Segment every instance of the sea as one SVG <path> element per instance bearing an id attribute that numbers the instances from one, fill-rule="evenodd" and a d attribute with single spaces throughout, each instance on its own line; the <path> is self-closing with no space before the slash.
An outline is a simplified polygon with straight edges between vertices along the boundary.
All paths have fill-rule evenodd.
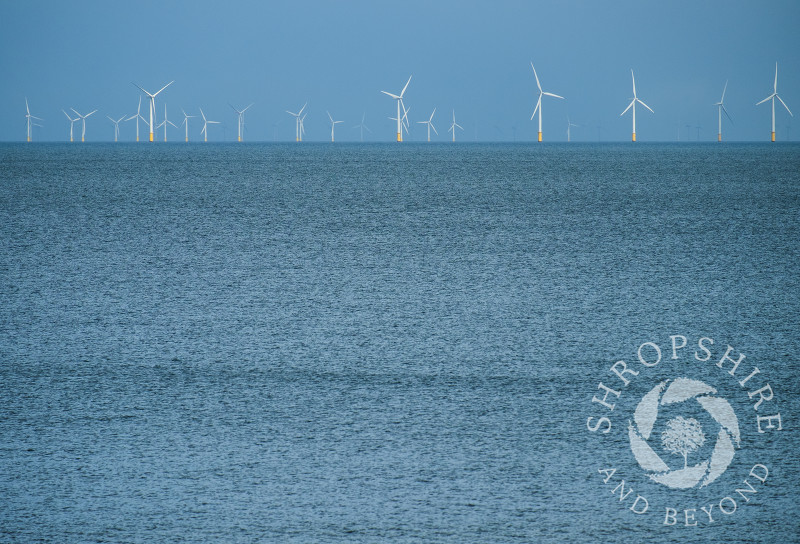
<path id="1" fill-rule="evenodd" d="M 800 537 L 800 143 L 460 143 L 293 143 L 59 143 L 0 143 L 0 542 L 9 543 L 474 543 L 725 542 L 788 544 Z M 670 443 L 667 423 L 693 420 L 703 432 Z M 684 468 L 703 477 L 678 488 L 662 482 Z"/>

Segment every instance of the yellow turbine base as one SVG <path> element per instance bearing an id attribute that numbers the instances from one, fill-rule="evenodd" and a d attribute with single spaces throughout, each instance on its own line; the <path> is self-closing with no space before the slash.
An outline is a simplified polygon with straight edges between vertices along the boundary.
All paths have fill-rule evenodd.
<path id="1" fill-rule="evenodd" d="M 721 137 L 721 133 L 718 133 L 718 142 L 721 142 L 722 141 Z"/>
<path id="2" fill-rule="evenodd" d="M 632 142 L 636 142 L 636 133 L 634 133 L 636 132 L 632 133 Z"/>
<path id="3" fill-rule="evenodd" d="M 71 136 L 70 142 L 74 142 L 73 138 Z"/>
<path id="4" fill-rule="evenodd" d="M 150 142 L 153 142 L 154 140 L 154 135 L 151 133 L 150 132 L 149 138 Z"/>
<path id="5" fill-rule="evenodd" d="M 774 142 L 776 141 L 775 134 L 774 130 L 772 133 L 771 131 L 771 141 Z"/>
<path id="6" fill-rule="evenodd" d="M 397 133 L 397 142 L 402 142 L 402 133 Z"/>
<path id="7" fill-rule="evenodd" d="M 542 142 L 542 132 L 538 132 L 538 142 Z"/>
<path id="8" fill-rule="evenodd" d="M 238 141 L 241 142 L 242 140 L 242 138 L 240 137 L 238 137 Z"/>
<path id="9" fill-rule="evenodd" d="M 187 138 L 186 136 L 185 141 L 188 142 L 188 137 Z"/>
<path id="10" fill-rule="evenodd" d="M 81 142 L 84 142 L 84 137 L 82 137 Z"/>
<path id="11" fill-rule="evenodd" d="M 27 137 L 27 142 L 31 142 L 31 138 L 29 137 Z"/>

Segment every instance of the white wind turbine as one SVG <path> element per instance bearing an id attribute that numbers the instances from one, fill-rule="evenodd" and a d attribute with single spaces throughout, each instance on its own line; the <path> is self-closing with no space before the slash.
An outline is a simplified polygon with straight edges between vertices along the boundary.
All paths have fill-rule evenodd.
<path id="1" fill-rule="evenodd" d="M 155 97 L 175 81 L 173 80 L 158 91 L 152 94 L 145 90 L 141 87 L 134 83 L 134 85 L 138 88 L 143 92 L 148 95 L 149 99 L 149 105 L 150 119 L 149 123 L 150 133 L 149 131 L 150 138 L 150 142 L 154 142 L 154 133 L 155 111 Z"/>
<path id="2" fill-rule="evenodd" d="M 116 120 L 107 115 L 107 117 L 114 125 L 114 141 L 116 142 L 118 141 L 119 131 L 119 123 L 124 120 L 125 116 L 122 116 L 120 119 Z"/>
<path id="3" fill-rule="evenodd" d="M 636 140 L 636 106 L 635 108 L 637 102 L 653 113 L 655 112 L 642 101 L 637 97 L 635 85 L 635 80 L 633 70 L 631 70 L 633 89 L 633 98 L 631 102 L 628 106 L 619 116 L 623 116 L 629 109 L 633 108 L 632 111 L 632 141 L 635 142 Z"/>
<path id="4" fill-rule="evenodd" d="M 184 116 L 184 121 L 182 122 L 182 126 L 185 125 L 185 141 L 188 142 L 188 133 L 189 135 L 188 126 L 188 119 L 196 117 L 196 116 L 187 115 L 185 111 L 183 109 L 181 110 Z"/>
<path id="5" fill-rule="evenodd" d="M 452 134 L 452 142 L 455 142 L 455 128 L 460 128 L 458 129 L 465 130 L 461 126 L 456 123 L 454 109 L 453 111 L 453 120 L 451 125 L 448 131 L 453 133 Z"/>
<path id="6" fill-rule="evenodd" d="M 426 124 L 427 126 L 427 141 L 430 142 L 430 132 L 432 128 L 437 136 L 439 132 L 437 132 L 435 127 L 432 122 L 436 109 L 435 107 L 428 121 L 419 121 L 416 123 L 421 124 Z"/>
<path id="7" fill-rule="evenodd" d="M 302 123 L 301 116 L 307 105 L 306 102 L 301 109 L 296 113 L 286 110 L 288 113 L 296 118 L 296 142 L 302 141 L 302 134 L 301 127 Z"/>
<path id="8" fill-rule="evenodd" d="M 27 142 L 32 142 L 32 126 L 42 126 L 40 125 L 36 125 L 36 123 L 33 123 L 33 120 L 37 120 L 42 121 L 42 119 L 35 116 L 31 115 L 28 103 L 27 98 L 25 98 L 26 106 L 26 112 L 27 134 Z"/>
<path id="9" fill-rule="evenodd" d="M 207 142 L 207 125 L 210 124 L 220 124 L 220 122 L 216 121 L 207 120 L 203 112 L 202 108 L 199 108 L 204 122 L 204 125 L 201 131 L 201 134 L 204 134 L 204 142 Z"/>
<path id="10" fill-rule="evenodd" d="M 326 111 L 331 123 L 331 142 L 334 142 L 334 133 L 335 125 L 341 123 L 343 123 L 343 121 L 334 121 L 330 113 Z"/>
<path id="11" fill-rule="evenodd" d="M 547 95 L 555 98 L 564 99 L 564 97 L 548 92 L 543 91 L 536 71 L 532 62 L 530 63 L 533 70 L 539 92 L 537 103 L 531 118 L 532 121 L 538 110 L 539 115 L 538 120 L 538 141 L 542 143 L 542 96 Z"/>
<path id="12" fill-rule="evenodd" d="M 776 62 L 775 76 L 773 93 L 769 96 L 755 105 L 759 105 L 771 99 L 772 105 L 772 117 L 771 140 L 773 142 L 775 142 L 775 98 L 777 98 L 790 114 L 793 118 L 793 115 L 786 104 L 779 96 L 777 92 L 777 79 L 778 67 Z"/>
<path id="13" fill-rule="evenodd" d="M 142 117 L 140 113 L 141 103 L 141 95 L 139 98 L 139 103 L 137 109 L 137 113 L 125 120 L 128 121 L 136 119 L 136 141 L 139 142 L 139 121 L 140 119 L 147 124 L 147 120 Z"/>
<path id="14" fill-rule="evenodd" d="M 579 125 L 571 123 L 571 122 L 568 116 L 567 133 L 567 141 L 569 142 L 571 141 L 570 132 L 571 127 L 576 127 L 576 129 Z"/>
<path id="15" fill-rule="evenodd" d="M 229 105 L 238 115 L 238 140 L 240 143 L 243 139 L 244 119 L 244 113 L 254 104 L 252 103 L 246 107 L 242 111 L 238 110 L 229 103 Z"/>
<path id="16" fill-rule="evenodd" d="M 70 142 L 73 142 L 73 127 L 75 122 L 81 119 L 80 118 L 80 117 L 73 119 L 62 109 L 62 111 L 66 117 L 67 117 L 70 122 Z"/>
<path id="17" fill-rule="evenodd" d="M 732 121 L 732 120 L 726 109 L 724 105 L 724 98 L 727 87 L 728 81 L 726 81 L 720 101 L 714 104 L 714 105 L 718 107 L 718 142 L 722 142 L 722 113 L 724 112 L 728 119 Z"/>
<path id="18" fill-rule="evenodd" d="M 407 111 L 402 101 L 403 97 L 412 77 L 411 75 L 399 95 L 394 94 L 386 91 L 380 91 L 389 96 L 397 101 L 397 118 L 389 118 L 397 121 L 397 142 L 402 142 L 402 133 L 404 120 L 406 117 Z M 404 114 L 401 118 L 400 112 L 401 108 L 401 104 L 403 105 Z"/>
<path id="19" fill-rule="evenodd" d="M 73 108 L 71 108 L 73 112 L 74 112 L 78 115 L 82 122 L 82 131 L 81 142 L 85 141 L 86 118 L 90 116 L 98 110 L 96 109 L 89 113 L 85 115 L 82 115 Z"/>
<path id="20" fill-rule="evenodd" d="M 164 126 L 164 142 L 167 142 L 167 124 L 171 125 L 176 128 L 178 128 L 175 124 L 168 120 L 167 115 L 167 108 L 165 103 L 165 112 L 164 121 L 163 121 L 155 128 L 161 128 L 159 127 Z"/>
<path id="21" fill-rule="evenodd" d="M 354 128 L 359 128 L 360 130 L 360 141 L 363 142 L 363 139 L 364 129 L 371 133 L 372 132 L 365 124 L 365 111 L 362 116 L 362 120 L 360 124 L 353 127 Z"/>

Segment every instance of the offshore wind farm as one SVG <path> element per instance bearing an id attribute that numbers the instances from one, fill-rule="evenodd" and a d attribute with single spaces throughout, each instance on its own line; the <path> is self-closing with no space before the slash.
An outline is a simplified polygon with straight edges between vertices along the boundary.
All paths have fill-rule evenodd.
<path id="1" fill-rule="evenodd" d="M 800 266 L 800 131 L 792 125 L 800 96 L 800 2 L 588 2 L 429 2 L 197 0 L 117 2 L 0 2 L 0 421 L 0 542 L 463 543 L 730 542 L 795 543 L 800 512 L 800 432 L 793 422 L 800 410 Z"/>

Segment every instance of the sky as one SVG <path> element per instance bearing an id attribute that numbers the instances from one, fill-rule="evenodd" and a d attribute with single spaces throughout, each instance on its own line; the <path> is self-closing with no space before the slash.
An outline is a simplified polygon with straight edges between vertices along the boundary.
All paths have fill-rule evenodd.
<path id="1" fill-rule="evenodd" d="M 66 141 L 70 123 L 60 110 L 99 111 L 86 120 L 86 141 L 113 141 L 112 118 L 134 115 L 141 93 L 132 83 L 154 92 L 170 81 L 176 81 L 155 99 L 159 122 L 167 105 L 169 119 L 179 126 L 183 110 L 198 117 L 201 106 L 208 118 L 223 123 L 209 127 L 209 141 L 235 141 L 237 117 L 230 104 L 240 109 L 254 102 L 245 115 L 245 141 L 294 141 L 294 120 L 285 110 L 297 111 L 307 101 L 306 141 L 330 141 L 330 124 L 326 111 L 343 123 L 336 126 L 336 141 L 358 141 L 362 114 L 369 129 L 365 141 L 394 141 L 396 104 L 380 90 L 398 93 L 413 74 L 404 100 L 412 123 L 408 140 L 425 141 L 425 121 L 436 107 L 434 141 L 448 141 L 453 112 L 464 131 L 457 131 L 457 141 L 533 141 L 537 138 L 538 122 L 530 120 L 538 94 L 530 62 L 534 63 L 544 89 L 566 99 L 543 98 L 544 141 L 565 141 L 568 117 L 573 141 L 630 141 L 631 115 L 619 116 L 631 100 L 631 68 L 636 74 L 637 94 L 655 113 L 637 107 L 637 141 L 711 141 L 717 138 L 717 103 L 728 80 L 725 104 L 734 122 L 723 121 L 723 139 L 731 141 L 762 141 L 770 138 L 770 105 L 756 103 L 771 94 L 777 61 L 779 94 L 798 118 L 794 120 L 778 103 L 776 111 L 777 140 L 800 140 L 800 1 L 764 1 L 535 1 L 405 0 L 399 3 L 379 0 L 208 1 L 0 0 L 0 142 L 25 140 L 25 98 L 43 126 L 34 128 L 35 141 Z M 134 121 L 120 124 L 120 140 L 135 140 Z M 190 140 L 201 140 L 199 118 L 190 119 Z M 168 139 L 183 140 L 184 131 L 169 127 Z"/>

